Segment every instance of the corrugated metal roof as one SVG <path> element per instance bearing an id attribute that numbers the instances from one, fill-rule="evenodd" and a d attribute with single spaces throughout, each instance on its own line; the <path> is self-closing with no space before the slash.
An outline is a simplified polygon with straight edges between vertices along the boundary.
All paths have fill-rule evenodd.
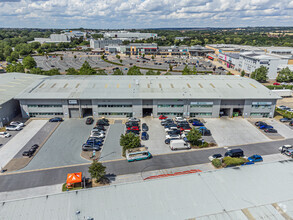
<path id="1" fill-rule="evenodd" d="M 229 168 L 174 177 L 107 186 L 69 192 L 14 201 L 10 201 L 0 204 L 0 213 L 1 219 L 43 219 L 86 219 L 90 217 L 97 219 L 208 219 L 224 220 L 229 219 L 285 219 L 284 216 L 293 218 L 293 193 L 291 189 L 293 182 L 293 160 L 279 162 L 258 164 L 233 168 Z M 75 213 L 80 210 L 80 214 Z M 66 178 L 64 175 L 64 183 Z"/>
<path id="2" fill-rule="evenodd" d="M 33 83 L 36 80 L 45 78 L 47 76 L 36 75 L 32 74 L 18 73 L 3 73 L 5 74 L 0 74 L 0 105 L 12 99 L 17 95 L 23 90 Z"/>
<path id="3" fill-rule="evenodd" d="M 50 77 L 36 83 L 17 96 L 18 99 L 71 99 L 194 99 L 192 98 L 201 99 L 278 99 L 278 96 L 262 85 L 254 80 L 242 77 L 232 76 L 216 76 L 212 75 L 206 76 L 121 76 L 62 76 Z"/>

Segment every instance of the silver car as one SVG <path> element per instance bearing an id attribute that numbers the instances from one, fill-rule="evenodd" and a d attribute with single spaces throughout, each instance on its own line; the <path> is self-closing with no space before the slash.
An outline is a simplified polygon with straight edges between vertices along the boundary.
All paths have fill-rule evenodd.
<path id="1" fill-rule="evenodd" d="M 23 129 L 19 126 L 13 125 L 8 125 L 7 127 L 6 125 L 6 130 L 11 131 L 18 131 Z"/>

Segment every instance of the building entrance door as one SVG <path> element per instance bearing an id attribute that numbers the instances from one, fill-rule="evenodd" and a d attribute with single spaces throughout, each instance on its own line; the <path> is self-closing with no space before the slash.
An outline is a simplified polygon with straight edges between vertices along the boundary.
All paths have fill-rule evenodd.
<path id="1" fill-rule="evenodd" d="M 143 117 L 151 116 L 153 112 L 153 109 L 151 108 L 143 108 Z"/>

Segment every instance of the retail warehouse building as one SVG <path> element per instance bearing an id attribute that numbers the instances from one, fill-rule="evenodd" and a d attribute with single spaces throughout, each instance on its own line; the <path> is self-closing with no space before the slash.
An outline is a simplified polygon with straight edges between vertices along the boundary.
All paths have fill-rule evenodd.
<path id="1" fill-rule="evenodd" d="M 202 117 L 236 116 L 251 117 L 273 117 L 276 100 L 281 98 L 254 80 L 235 76 L 54 76 L 37 81 L 31 85 L 15 98 L 20 102 L 23 117 L 47 117 L 58 116 L 66 118 L 74 118 L 85 117 L 91 115 L 95 117 L 142 117 L 150 115 L 157 117 L 162 114 L 171 116 Z"/>

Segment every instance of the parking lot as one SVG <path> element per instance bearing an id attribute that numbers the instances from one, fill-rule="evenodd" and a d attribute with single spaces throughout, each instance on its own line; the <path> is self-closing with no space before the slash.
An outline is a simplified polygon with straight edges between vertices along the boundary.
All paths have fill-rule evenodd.
<path id="1" fill-rule="evenodd" d="M 106 161 L 110 160 L 121 159 L 122 157 L 122 148 L 120 145 L 120 136 L 125 133 L 125 125 L 121 123 L 123 122 L 120 120 L 115 120 L 114 124 L 111 124 L 109 128 L 108 129 L 107 134 L 105 139 L 104 144 L 101 151 L 100 161 Z"/>
<path id="2" fill-rule="evenodd" d="M 287 138 L 292 138 L 293 136 L 293 130 L 291 126 L 290 127 L 288 121 L 287 123 L 283 123 L 278 121 L 274 119 L 264 119 L 266 120 L 261 120 L 268 124 L 274 127 L 282 137 Z"/>
<path id="3" fill-rule="evenodd" d="M 245 119 L 239 118 L 234 118 L 232 119 L 228 118 L 212 119 L 204 119 L 206 122 L 206 127 L 211 130 L 213 136 L 217 144 L 221 147 L 239 145 L 255 143 L 272 141 L 260 131 L 253 125 Z"/>
<path id="4" fill-rule="evenodd" d="M 86 141 L 89 136 L 92 126 L 86 125 L 85 123 L 85 119 L 68 119 L 63 121 L 40 150 L 34 157 L 31 161 L 23 170 L 30 170 L 62 166 L 71 165 L 76 164 L 87 163 L 90 161 L 81 158 L 81 148 L 82 144 Z"/>

